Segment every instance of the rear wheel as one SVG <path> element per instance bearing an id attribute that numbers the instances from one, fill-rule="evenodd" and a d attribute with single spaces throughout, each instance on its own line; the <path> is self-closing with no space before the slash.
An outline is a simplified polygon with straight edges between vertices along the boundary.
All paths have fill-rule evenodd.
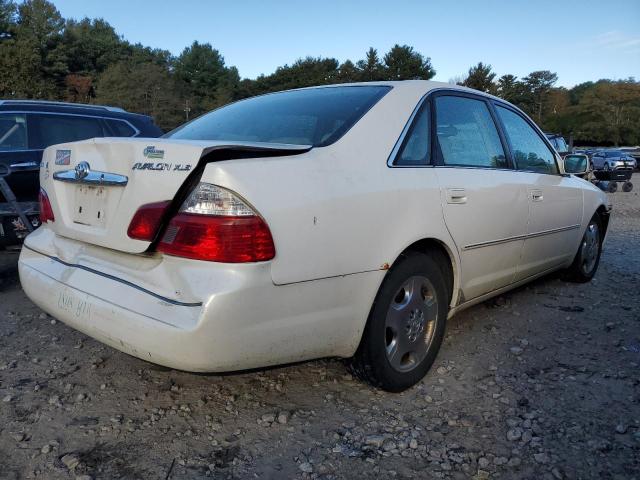
<path id="1" fill-rule="evenodd" d="M 633 190 L 633 186 L 632 182 L 628 181 L 624 183 L 622 187 L 623 192 L 630 192 Z"/>
<path id="2" fill-rule="evenodd" d="M 615 193 L 618 189 L 618 187 L 617 182 L 613 181 L 610 181 L 608 185 L 608 187 L 607 191 L 611 193 Z"/>
<path id="3" fill-rule="evenodd" d="M 351 362 L 351 369 L 357 376 L 375 386 L 388 391 L 398 392 L 410 387 L 422 379 L 434 362 L 444 335 L 448 310 L 448 299 L 445 278 L 437 262 L 428 255 L 417 253 L 410 253 L 403 256 L 390 270 L 381 287 L 373 304 L 359 348 Z"/>
<path id="4" fill-rule="evenodd" d="M 598 214 L 595 214 L 590 221 L 584 234 L 577 253 L 572 264 L 567 271 L 565 276 L 566 280 L 581 283 L 585 283 L 591 280 L 595 274 L 599 264 L 602 248 L 603 232 L 600 220 Z"/>

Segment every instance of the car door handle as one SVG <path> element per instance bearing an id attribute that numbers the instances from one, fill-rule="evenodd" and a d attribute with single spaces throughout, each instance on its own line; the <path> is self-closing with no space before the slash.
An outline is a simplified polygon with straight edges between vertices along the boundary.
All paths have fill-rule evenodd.
<path id="1" fill-rule="evenodd" d="M 447 203 L 454 204 L 463 204 L 467 203 L 467 198 L 465 189 L 461 188 L 448 188 L 446 191 L 446 195 Z"/>
<path id="2" fill-rule="evenodd" d="M 531 199 L 534 202 L 539 202 L 543 201 L 544 195 L 543 197 L 543 192 L 540 190 L 532 190 L 530 191 Z"/>

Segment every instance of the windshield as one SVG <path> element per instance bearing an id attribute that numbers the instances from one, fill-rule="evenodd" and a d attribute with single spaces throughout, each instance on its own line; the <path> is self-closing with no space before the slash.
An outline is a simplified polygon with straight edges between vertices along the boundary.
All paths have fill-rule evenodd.
<path id="1" fill-rule="evenodd" d="M 622 156 L 622 153 L 618 151 L 608 151 L 610 152 L 605 152 L 605 156 L 608 158 L 614 157 L 618 157 Z"/>
<path id="2" fill-rule="evenodd" d="M 326 146 L 336 141 L 345 133 L 378 101 L 392 88 L 385 86 L 342 86 L 340 87 L 323 87 L 274 93 L 239 101 L 215 110 L 192 121 L 167 134 L 166 138 L 197 140 L 220 140 L 294 144 L 318 146 Z"/>

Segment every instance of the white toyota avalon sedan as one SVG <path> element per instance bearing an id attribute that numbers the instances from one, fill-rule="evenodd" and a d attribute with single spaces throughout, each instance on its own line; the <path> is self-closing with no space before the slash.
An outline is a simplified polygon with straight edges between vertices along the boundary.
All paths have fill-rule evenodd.
<path id="1" fill-rule="evenodd" d="M 432 365 L 442 342 L 447 318 L 464 308 L 558 269 L 573 281 L 588 282 L 596 272 L 609 219 L 609 206 L 605 193 L 570 173 L 583 173 L 587 166 L 563 162 L 538 127 L 522 112 L 503 100 L 461 87 L 426 80 L 339 85 L 280 92 L 239 101 L 202 116 L 159 139 L 96 139 L 48 147 L 40 169 L 42 227 L 26 238 L 19 262 L 20 279 L 27 295 L 46 312 L 90 336 L 141 359 L 179 369 L 206 372 L 231 371 L 330 356 L 349 358 L 353 372 L 377 387 L 398 392 L 418 382 Z"/>

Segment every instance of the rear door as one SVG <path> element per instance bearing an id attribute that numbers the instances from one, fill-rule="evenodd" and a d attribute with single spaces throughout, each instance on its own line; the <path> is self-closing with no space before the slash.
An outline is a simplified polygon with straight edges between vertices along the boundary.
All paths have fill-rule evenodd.
<path id="1" fill-rule="evenodd" d="M 30 136 L 30 145 L 34 148 L 43 149 L 51 145 L 72 142 L 97 137 L 104 137 L 107 133 L 100 118 L 90 116 L 55 113 L 40 112 L 28 114 L 28 120 Z"/>
<path id="2" fill-rule="evenodd" d="M 525 117 L 515 110 L 503 105 L 497 104 L 496 110 L 505 132 L 516 168 L 527 180 L 527 198 L 530 212 L 526 238 L 516 280 L 520 280 L 556 267 L 572 259 L 575 254 L 580 234 L 580 226 L 582 215 L 582 195 L 581 180 L 560 173 L 557 162 L 557 155 L 543 138 L 542 134 Z"/>
<path id="3" fill-rule="evenodd" d="M 462 288 L 466 300 L 476 297 L 507 285 L 513 281 L 521 252 L 527 227 L 528 211 L 527 193 L 522 176 L 512 169 L 506 154 L 507 149 L 498 129 L 489 103 L 483 97 L 460 93 L 441 92 L 434 97 L 436 134 L 436 172 L 439 182 L 445 223 L 455 242 L 461 258 Z"/>

